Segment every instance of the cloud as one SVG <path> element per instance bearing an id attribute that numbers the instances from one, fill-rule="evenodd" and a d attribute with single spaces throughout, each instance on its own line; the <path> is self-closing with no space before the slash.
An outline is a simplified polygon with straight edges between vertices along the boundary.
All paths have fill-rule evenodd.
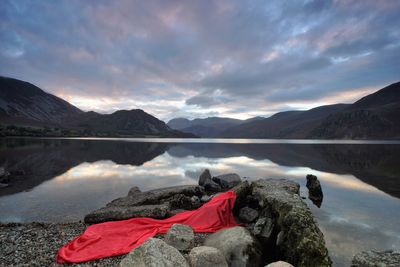
<path id="1" fill-rule="evenodd" d="M 141 108 L 163 119 L 169 119 L 176 116 L 202 117 L 216 113 L 222 116 L 248 117 L 255 114 L 264 115 L 300 103 L 325 101 L 345 92 L 355 91 L 365 87 L 379 87 L 398 80 L 400 72 L 398 64 L 400 44 L 399 16 L 400 4 L 396 1 L 296 1 L 289 4 L 279 1 L 230 1 L 226 0 L 190 1 L 76 1 L 17 1 L 6 0 L 0 2 L 0 74 L 29 81 L 52 93 L 71 99 L 82 108 L 107 112 L 120 108 Z"/>

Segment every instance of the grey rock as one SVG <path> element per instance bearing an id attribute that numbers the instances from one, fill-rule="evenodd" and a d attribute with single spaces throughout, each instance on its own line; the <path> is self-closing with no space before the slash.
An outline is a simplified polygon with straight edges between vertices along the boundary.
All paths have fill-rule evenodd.
<path id="1" fill-rule="evenodd" d="M 134 187 L 133 187 L 129 190 L 128 195 L 129 196 L 134 196 L 141 193 L 141 190 L 136 186 Z"/>
<path id="2" fill-rule="evenodd" d="M 295 267 L 291 264 L 283 261 L 276 261 L 278 262 L 274 262 L 267 265 L 264 267 Z"/>
<path id="3" fill-rule="evenodd" d="M 247 229 L 238 226 L 232 228 L 221 230 L 207 237 L 203 245 L 216 248 L 220 250 L 225 257 L 227 261 L 229 266 L 233 267 L 250 266 L 259 266 L 261 261 L 261 256 L 260 245 L 258 241 L 253 237 Z"/>
<path id="4" fill-rule="evenodd" d="M 397 252 L 389 250 L 390 251 L 384 251 L 380 252 L 376 251 L 367 251 L 361 252 L 355 255 L 353 258 L 351 266 L 354 267 L 396 267 L 400 266 L 400 252 Z"/>
<path id="5" fill-rule="evenodd" d="M 119 267 L 189 267 L 188 263 L 180 252 L 175 248 L 169 245 L 163 241 L 159 239 L 155 238 L 151 238 L 146 241 L 140 246 L 130 252 L 120 263 Z"/>
<path id="6" fill-rule="evenodd" d="M 243 207 L 245 208 L 240 209 L 239 214 L 239 219 L 244 222 L 249 223 L 253 222 L 254 220 L 258 218 L 259 214 L 260 213 L 256 210 L 248 207 Z"/>
<path id="7" fill-rule="evenodd" d="M 313 175 L 310 174 L 306 176 L 307 181 L 306 186 L 309 190 L 309 199 L 313 201 L 313 203 L 319 207 L 320 207 L 323 199 L 323 194 L 321 186 L 319 181 L 317 177 Z"/>
<path id="8" fill-rule="evenodd" d="M 218 248 L 203 246 L 199 246 L 201 247 L 196 247 L 191 250 L 189 254 L 189 262 L 192 267 L 228 267 L 228 265 L 224 256 Z"/>
<path id="9" fill-rule="evenodd" d="M 8 186 L 8 184 L 4 183 L 0 183 L 0 188 L 4 188 Z"/>
<path id="10" fill-rule="evenodd" d="M 204 186 L 204 185 L 207 180 L 211 180 L 211 178 L 212 178 L 209 170 L 207 169 L 205 169 L 200 176 L 199 179 L 198 183 L 200 186 Z"/>
<path id="11" fill-rule="evenodd" d="M 204 203 L 205 203 L 211 200 L 214 196 L 215 195 L 203 195 L 201 198 L 201 202 Z"/>
<path id="12" fill-rule="evenodd" d="M 228 173 L 230 174 L 225 174 L 213 177 L 212 180 L 221 186 L 222 189 L 228 189 L 232 188 L 241 183 L 241 178 L 238 174 L 234 173 Z"/>
<path id="13" fill-rule="evenodd" d="M 186 211 L 188 210 L 180 209 L 175 209 L 168 212 L 168 217 L 170 217 Z"/>
<path id="14" fill-rule="evenodd" d="M 170 207 L 168 203 L 157 205 L 145 205 L 129 207 L 107 207 L 101 208 L 89 214 L 84 217 L 84 221 L 89 224 L 98 223 L 109 221 L 122 220 L 139 217 L 149 217 L 159 219 L 165 218 L 168 214 Z"/>
<path id="15" fill-rule="evenodd" d="M 189 226 L 181 224 L 173 224 L 165 236 L 165 242 L 179 250 L 187 250 L 193 245 L 194 241 L 194 234 L 193 229 Z"/>
<path id="16" fill-rule="evenodd" d="M 204 186 L 205 190 L 207 191 L 216 192 L 220 192 L 222 191 L 222 187 L 218 184 L 212 180 L 206 180 L 203 186 Z"/>
<path id="17" fill-rule="evenodd" d="M 322 232 L 320 231 L 311 211 L 303 201 L 299 195 L 299 184 L 288 180 L 280 179 L 263 179 L 252 182 L 252 195 L 257 199 L 261 209 L 269 209 L 276 217 L 275 222 L 279 225 L 275 226 L 282 232 L 278 236 L 279 249 L 283 252 L 283 256 L 282 260 L 289 262 L 298 267 L 313 266 L 331 266 L 332 262 L 328 255 L 328 251 L 326 247 Z"/>
<path id="18" fill-rule="evenodd" d="M 268 242 L 270 239 L 274 229 L 275 225 L 274 221 L 271 218 L 267 217 L 262 217 L 264 218 L 259 218 L 256 222 L 253 228 L 253 233 L 256 237 L 265 242 Z"/>

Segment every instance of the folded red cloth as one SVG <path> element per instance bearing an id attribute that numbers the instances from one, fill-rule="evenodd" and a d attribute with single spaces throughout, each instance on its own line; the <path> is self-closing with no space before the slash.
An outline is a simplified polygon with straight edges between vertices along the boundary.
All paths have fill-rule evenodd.
<path id="1" fill-rule="evenodd" d="M 238 225 L 233 216 L 232 212 L 236 197 L 236 193 L 232 191 L 228 191 L 217 196 L 196 210 L 184 212 L 163 220 L 159 220 L 148 218 L 136 218 L 120 221 L 102 223 L 89 226 L 84 233 L 62 247 L 58 252 L 57 259 L 57 263 L 77 263 L 130 253 L 129 252 L 133 249 L 139 246 L 148 239 L 158 234 L 165 234 L 173 224 L 179 223 L 191 226 L 195 232 L 215 232 L 222 229 L 236 226 Z"/>

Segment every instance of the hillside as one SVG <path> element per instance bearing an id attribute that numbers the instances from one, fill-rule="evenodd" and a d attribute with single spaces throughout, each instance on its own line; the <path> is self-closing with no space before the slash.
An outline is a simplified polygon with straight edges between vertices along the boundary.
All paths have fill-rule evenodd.
<path id="1" fill-rule="evenodd" d="M 0 77 L 0 132 L 2 135 L 67 136 L 149 136 L 172 137 L 194 137 L 194 134 L 187 134 L 172 129 L 162 121 L 143 111 L 138 109 L 117 111 L 111 114 L 101 114 L 94 112 L 84 112 L 62 99 L 48 93 L 30 83 L 10 78 Z"/>

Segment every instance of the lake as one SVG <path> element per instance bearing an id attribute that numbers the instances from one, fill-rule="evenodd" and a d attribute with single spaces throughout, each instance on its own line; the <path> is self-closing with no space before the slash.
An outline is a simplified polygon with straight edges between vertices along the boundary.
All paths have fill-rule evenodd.
<path id="1" fill-rule="evenodd" d="M 0 166 L 5 166 L 8 170 L 21 172 L 10 181 L 9 187 L 0 188 L 0 222 L 27 222 L 31 221 L 60 222 L 82 220 L 84 215 L 104 205 L 114 199 L 126 195 L 131 187 L 137 186 L 143 191 L 167 186 L 197 184 L 200 173 L 207 167 L 214 175 L 235 172 L 249 180 L 261 178 L 285 178 L 298 182 L 301 186 L 301 196 L 309 196 L 305 186 L 307 173 L 317 175 L 322 185 L 324 198 L 320 209 L 308 199 L 305 200 L 315 216 L 323 233 L 331 256 L 336 266 L 348 266 L 354 253 L 364 250 L 400 250 L 400 142 L 392 142 L 285 140 L 201 139 L 111 139 L 84 138 L 62 139 L 18 138 L 1 138 L 0 143 Z"/>

